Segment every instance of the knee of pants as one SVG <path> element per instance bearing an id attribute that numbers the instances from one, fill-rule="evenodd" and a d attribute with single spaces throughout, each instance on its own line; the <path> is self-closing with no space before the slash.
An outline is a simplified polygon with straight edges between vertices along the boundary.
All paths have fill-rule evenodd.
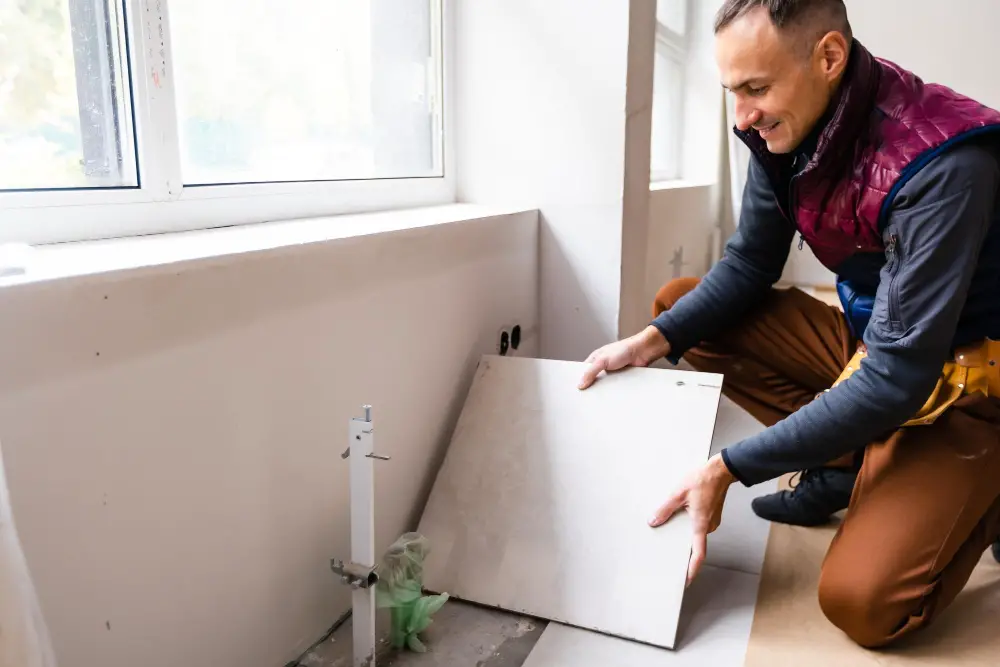
<path id="1" fill-rule="evenodd" d="M 687 277 L 689 278 L 678 278 L 670 281 L 663 285 L 658 291 L 655 297 L 652 308 L 652 313 L 654 318 L 673 307 L 680 299 L 695 288 L 700 281 L 698 278 Z"/>
<path id="2" fill-rule="evenodd" d="M 904 619 L 895 617 L 898 613 L 898 604 L 891 604 L 889 592 L 886 587 L 874 582 L 867 582 L 863 574 L 846 572 L 842 575 L 835 574 L 831 575 L 824 570 L 820 580 L 818 594 L 820 607 L 829 621 L 843 632 L 853 641 L 862 647 L 872 649 L 888 644 Z M 855 578 L 851 574 L 860 575 Z"/>

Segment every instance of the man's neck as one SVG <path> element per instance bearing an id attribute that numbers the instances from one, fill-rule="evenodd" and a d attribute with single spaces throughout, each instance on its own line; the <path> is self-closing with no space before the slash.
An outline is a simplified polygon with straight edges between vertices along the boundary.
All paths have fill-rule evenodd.
<path id="1" fill-rule="evenodd" d="M 846 75 L 853 60 L 849 54 L 847 64 L 834 85 L 826 109 L 817 121 L 809 133 L 794 152 L 797 156 L 804 156 L 808 159 L 812 158 L 816 151 L 820 137 L 832 118 L 841 93 L 841 88 L 845 83 Z"/>
<path id="2" fill-rule="evenodd" d="M 831 103 L 823 114 L 817 121 L 811 130 L 794 151 L 796 156 L 803 156 L 808 159 L 813 157 L 817 148 L 820 136 L 832 118 L 834 105 L 831 100 Z"/>

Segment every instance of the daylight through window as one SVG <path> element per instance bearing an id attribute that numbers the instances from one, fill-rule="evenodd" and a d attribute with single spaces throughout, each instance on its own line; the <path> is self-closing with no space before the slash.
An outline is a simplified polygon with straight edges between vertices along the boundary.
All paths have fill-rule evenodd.
<path id="1" fill-rule="evenodd" d="M 68 0 L 8 0 L 0 4 L 0 188 L 5 190 L 136 186 L 138 182 L 123 20 L 119 5 L 112 2 Z"/>
<path id="2" fill-rule="evenodd" d="M 250 221 L 269 215 L 296 217 L 447 201 L 451 181 L 445 179 L 443 0 L 0 0 L 0 207 L 5 219 L 0 238 L 37 242 L 170 230 L 180 224 L 212 226 Z M 70 216 L 80 233 L 54 232 Z M 226 206 L 205 201 L 227 199 Z M 82 228 L 99 223 L 104 230 Z"/>
<path id="3" fill-rule="evenodd" d="M 651 150 L 651 161 L 650 168 L 652 181 L 666 181 L 679 179 L 681 175 L 681 152 L 683 132 L 684 71 L 687 58 L 687 34 L 688 0 L 657 0 L 656 50 L 655 54 Z"/>

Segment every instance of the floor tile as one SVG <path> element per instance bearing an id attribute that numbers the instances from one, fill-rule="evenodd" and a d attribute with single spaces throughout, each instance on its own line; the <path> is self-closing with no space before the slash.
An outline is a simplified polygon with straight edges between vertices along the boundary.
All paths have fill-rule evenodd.
<path id="1" fill-rule="evenodd" d="M 763 564 L 770 524 L 756 516 L 751 509 L 751 502 L 754 497 L 777 491 L 777 479 L 748 488 L 739 483 L 732 485 L 729 490 L 724 508 L 722 521 L 718 529 L 710 535 L 706 560 L 711 565 L 759 574 Z M 724 395 L 720 401 L 712 448 L 712 455 L 763 430 L 763 425 Z"/>
<path id="2" fill-rule="evenodd" d="M 682 512 L 660 529 L 650 529 L 647 520 L 690 471 L 707 461 L 720 397 L 721 376 L 647 368 L 633 368 L 604 377 L 586 392 L 576 389 L 585 364 L 548 360 L 488 357 L 481 361 L 418 529 L 434 545 L 424 572 L 427 590 L 444 591 L 465 600 L 666 647 L 674 645 L 691 543 L 690 519 Z"/>
<path id="3" fill-rule="evenodd" d="M 553 623 L 549 624 L 525 662 L 524 667 L 734 667 L 742 665 L 750 633 L 759 576 L 710 567 L 706 567 L 685 596 L 678 647 L 671 651 Z"/>

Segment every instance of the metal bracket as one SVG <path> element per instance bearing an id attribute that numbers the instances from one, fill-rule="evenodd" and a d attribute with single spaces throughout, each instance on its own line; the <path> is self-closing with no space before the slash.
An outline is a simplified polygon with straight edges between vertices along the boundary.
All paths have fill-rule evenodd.
<path id="1" fill-rule="evenodd" d="M 363 405 L 364 417 L 360 418 L 352 418 L 353 422 L 371 423 L 371 405 Z M 383 455 L 379 455 L 374 453 L 365 454 L 367 458 L 384 461 L 390 461 L 391 457 Z M 341 459 L 348 459 L 351 451 L 350 445 L 341 455 Z M 360 432 L 366 435 L 370 435 L 374 433 L 374 427 L 369 428 Z M 358 435 L 356 439 L 360 439 L 360 435 Z"/>
<path id="2" fill-rule="evenodd" d="M 378 582 L 379 578 L 375 567 L 368 567 L 352 562 L 347 563 L 338 559 L 331 559 L 331 570 L 340 577 L 342 584 L 349 585 L 354 589 L 367 589 L 372 587 Z"/>
<path id="3" fill-rule="evenodd" d="M 364 455 L 368 458 L 385 461 L 391 460 L 391 456 L 380 455 L 373 453 Z M 349 458 L 350 454 L 350 446 L 342 453 L 341 458 L 344 459 Z"/>
<path id="4" fill-rule="evenodd" d="M 376 607 L 374 586 L 380 580 L 376 570 L 375 541 L 374 465 L 371 459 L 390 460 L 374 453 L 374 428 L 371 405 L 363 405 L 363 417 L 351 417 L 348 426 L 348 447 L 342 454 L 343 459 L 349 458 L 350 488 L 350 561 L 331 559 L 331 568 L 343 584 L 352 587 L 352 628 L 354 667 L 374 667 L 376 646 L 375 613 Z"/>

